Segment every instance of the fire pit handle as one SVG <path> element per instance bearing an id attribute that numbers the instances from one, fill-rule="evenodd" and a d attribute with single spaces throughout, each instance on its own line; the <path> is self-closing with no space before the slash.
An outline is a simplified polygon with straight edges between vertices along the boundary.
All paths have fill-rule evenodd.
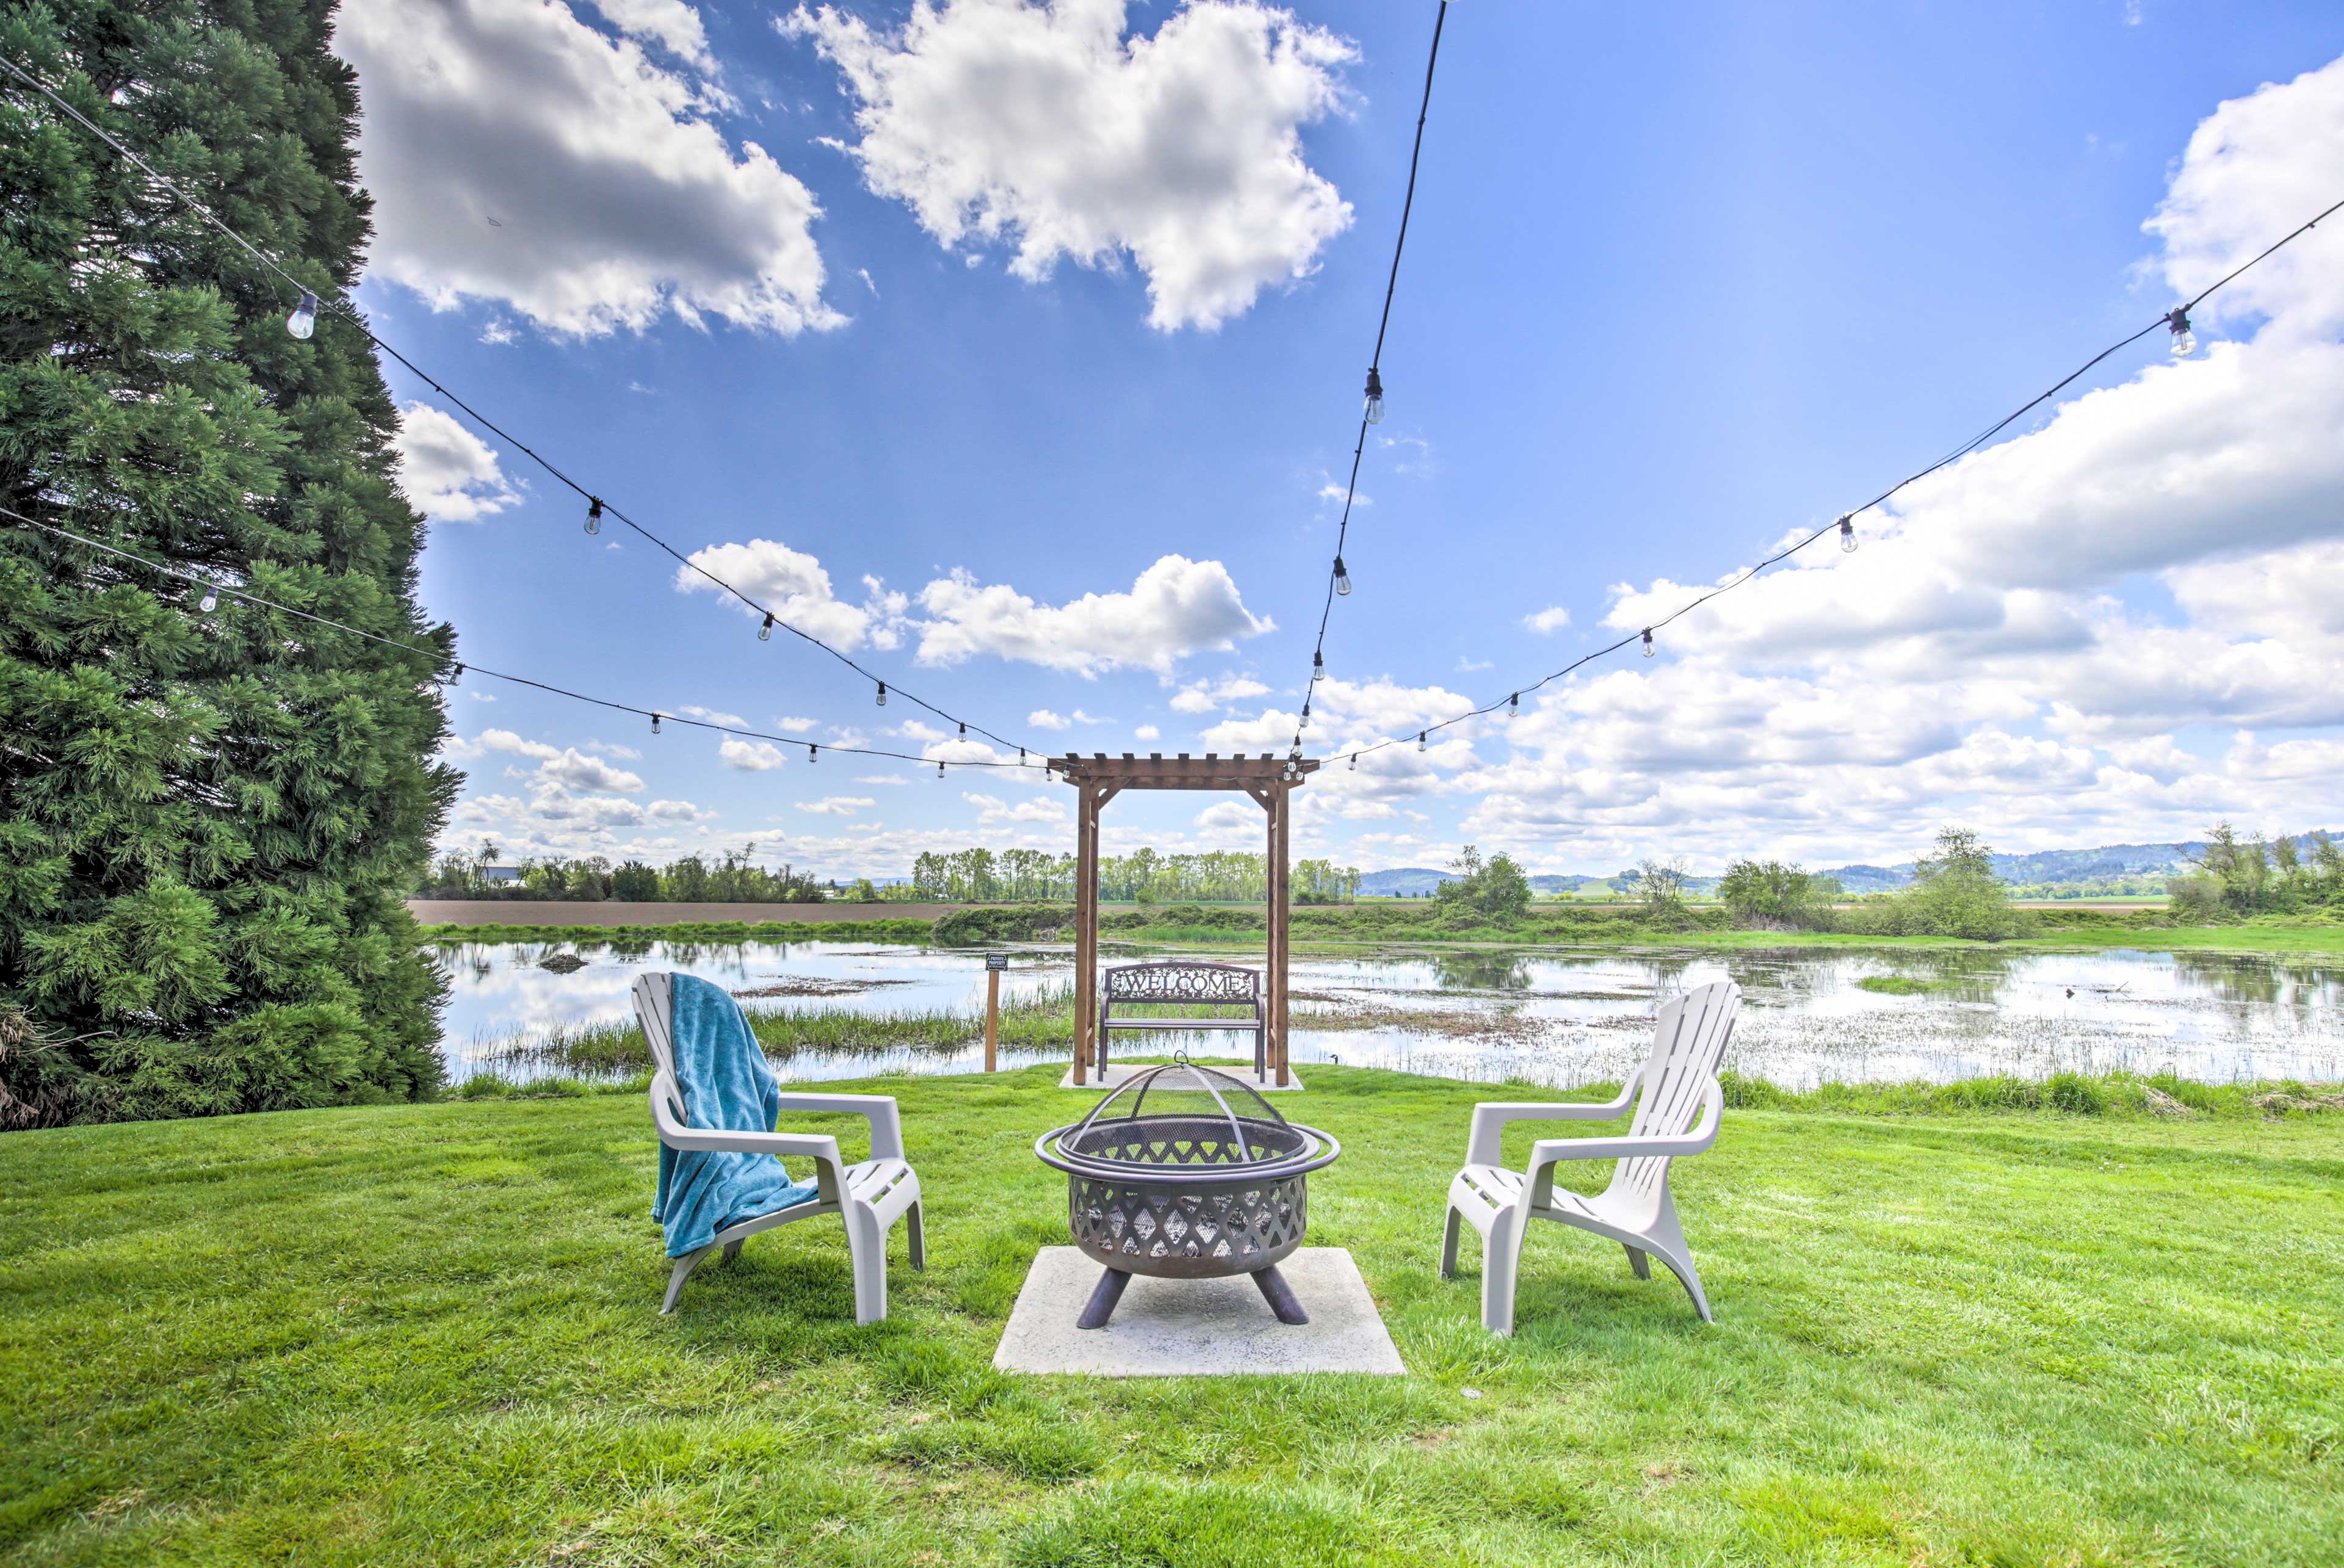
<path id="1" fill-rule="evenodd" d="M 1147 1069 L 1140 1080 L 1127 1118 L 1138 1118 L 1147 1093 L 1155 1087 L 1157 1077 L 1175 1066 L 1188 1073 L 1192 1080 L 1206 1090 L 1229 1124 L 1238 1158 L 1247 1159 L 1252 1157 L 1252 1147 L 1232 1108 L 1209 1079 L 1217 1075 L 1191 1062 L 1184 1049 L 1175 1049 L 1172 1063 Z M 1076 1129 L 1077 1136 L 1087 1131 L 1116 1097 L 1112 1092 L 1096 1106 Z"/>

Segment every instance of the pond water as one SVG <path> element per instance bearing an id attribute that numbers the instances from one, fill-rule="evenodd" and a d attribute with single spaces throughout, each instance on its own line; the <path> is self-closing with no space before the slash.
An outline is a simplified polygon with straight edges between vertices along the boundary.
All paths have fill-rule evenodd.
<path id="1" fill-rule="evenodd" d="M 1291 974 L 1294 1062 L 1336 1061 L 1483 1081 L 1512 1078 L 1561 1087 L 1623 1077 L 1647 1049 L 1652 998 L 1724 976 L 1743 986 L 1746 1003 L 1725 1065 L 1794 1089 L 1827 1080 L 1950 1080 L 1995 1072 L 2041 1077 L 2056 1071 L 2167 1070 L 2204 1080 L 2344 1077 L 2344 966 L 2324 961 L 2129 950 L 2076 952 L 1800 948 L 1717 954 L 1684 950 L 1608 948 L 1296 958 Z M 904 1070 L 960 1073 L 982 1065 L 983 955 L 904 946 L 811 942 L 591 946 L 471 943 L 438 949 L 451 985 L 443 1046 L 454 1078 L 488 1065 L 513 1074 L 500 1048 L 559 1029 L 629 1019 L 631 983 L 644 969 L 682 969 L 744 993 L 743 1006 L 886 1013 L 948 1008 L 971 1018 L 971 1042 L 956 1052 L 892 1050 L 793 1056 L 778 1069 L 797 1081 Z M 1071 986 L 1069 949 L 1017 950 L 1003 983 L 1004 1006 Z M 1243 1047 L 1236 1036 L 1165 1037 L 1209 1056 Z M 585 966 L 563 975 L 539 966 L 546 957 L 571 952 Z M 1920 984 L 1922 994 L 1881 994 L 1864 981 Z M 1003 1051 L 1005 1065 L 1040 1059 L 1045 1053 Z"/>

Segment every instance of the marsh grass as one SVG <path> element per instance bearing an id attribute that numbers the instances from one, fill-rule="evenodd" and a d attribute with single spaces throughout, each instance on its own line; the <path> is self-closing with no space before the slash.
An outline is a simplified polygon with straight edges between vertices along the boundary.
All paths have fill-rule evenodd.
<path id="1" fill-rule="evenodd" d="M 925 1007 L 858 1009 L 753 1006 L 743 1010 L 767 1058 L 781 1064 L 803 1052 L 849 1057 L 902 1052 L 947 1057 L 984 1039 L 983 1011 Z M 631 1021 L 559 1027 L 474 1044 L 470 1055 L 480 1061 L 593 1077 L 648 1070 L 652 1065 L 642 1030 Z M 999 1039 L 1004 1051 L 1068 1050 L 1075 1019 L 1072 986 L 1062 983 L 1001 1005 Z M 1498 1026 L 1484 1015 L 1405 1014 L 1360 1001 L 1295 1015 L 1308 1028 L 1323 1030 L 1381 1028 L 1406 1020 L 1435 1033 L 1491 1033 Z M 1202 1024 L 1228 1014 L 1209 1005 L 1150 1004 L 1144 1017 L 1196 1018 Z M 1199 1030 L 1198 1040 L 1220 1037 L 1216 1031 Z"/>
<path id="2" fill-rule="evenodd" d="M 675 1317 L 654 1313 L 668 1266 L 646 1211 L 656 1149 L 640 1101 L 597 1094 L 63 1129 L 0 1137 L 0 1243 L 9 1306 L 0 1320 L 0 1562 L 49 1564 L 790 1564 L 793 1568 L 1369 1568 L 1602 1564 L 2293 1565 L 2329 1563 L 2344 1526 L 2344 1115 L 2141 1117 L 2020 1109 L 1854 1116 L 1811 1100 L 1731 1111 L 1716 1148 L 1677 1167 L 1672 1184 L 1720 1321 L 1702 1327 L 1668 1280 L 1634 1280 L 1617 1248 L 1553 1225 L 1533 1229 L 1512 1340 L 1480 1330 L 1477 1277 L 1436 1278 L 1442 1199 L 1482 1087 L 1320 1066 L 1298 1106 L 1347 1148 L 1312 1188 L 1312 1243 L 1351 1249 L 1409 1370 L 1409 1376 L 1116 1380 L 1006 1377 L 989 1360 L 1036 1247 L 1065 1242 L 1064 1185 L 1030 1158 L 1030 1138 L 1083 1105 L 1048 1066 L 991 1077 L 891 1079 L 929 1208 L 930 1269 L 910 1272 L 896 1234 L 887 1320 L 856 1330 L 845 1249 L 834 1220 L 783 1228 L 695 1276 Z M 1547 1124 L 1512 1128 L 1505 1153 L 1518 1160 Z M 859 1153 L 860 1121 L 820 1121 Z"/>

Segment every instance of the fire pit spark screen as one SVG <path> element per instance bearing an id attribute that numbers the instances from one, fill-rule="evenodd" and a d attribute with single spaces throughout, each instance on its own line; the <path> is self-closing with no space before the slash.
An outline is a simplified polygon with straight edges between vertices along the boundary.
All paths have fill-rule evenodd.
<path id="1" fill-rule="evenodd" d="M 1074 1241 L 1105 1270 L 1076 1326 L 1085 1330 L 1106 1327 L 1132 1274 L 1193 1280 L 1249 1274 L 1281 1322 L 1301 1325 L 1309 1320 L 1276 1266 L 1299 1245 L 1307 1225 L 1307 1175 L 1331 1163 L 1340 1152 L 1337 1140 L 1324 1132 L 1286 1120 L 1258 1091 L 1231 1076 L 1177 1057 L 1174 1063 L 1139 1072 L 1106 1096 L 1081 1122 L 1047 1132 L 1036 1144 L 1036 1156 L 1068 1177 L 1069 1220 Z"/>

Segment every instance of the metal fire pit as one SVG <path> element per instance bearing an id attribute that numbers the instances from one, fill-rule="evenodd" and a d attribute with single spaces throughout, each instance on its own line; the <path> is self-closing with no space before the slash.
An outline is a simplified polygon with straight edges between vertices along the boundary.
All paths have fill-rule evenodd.
<path id="1" fill-rule="evenodd" d="M 1191 1280 L 1250 1274 L 1281 1322 L 1301 1325 L 1309 1320 L 1276 1266 L 1300 1244 L 1307 1224 L 1307 1174 L 1330 1164 L 1340 1153 L 1337 1140 L 1322 1131 L 1288 1121 L 1257 1090 L 1230 1076 L 1181 1059 L 1136 1074 L 1104 1098 L 1081 1122 L 1046 1132 L 1035 1145 L 1038 1158 L 1068 1176 L 1069 1219 L 1074 1241 L 1106 1270 L 1077 1324 L 1082 1330 L 1105 1327 L 1132 1274 Z"/>

